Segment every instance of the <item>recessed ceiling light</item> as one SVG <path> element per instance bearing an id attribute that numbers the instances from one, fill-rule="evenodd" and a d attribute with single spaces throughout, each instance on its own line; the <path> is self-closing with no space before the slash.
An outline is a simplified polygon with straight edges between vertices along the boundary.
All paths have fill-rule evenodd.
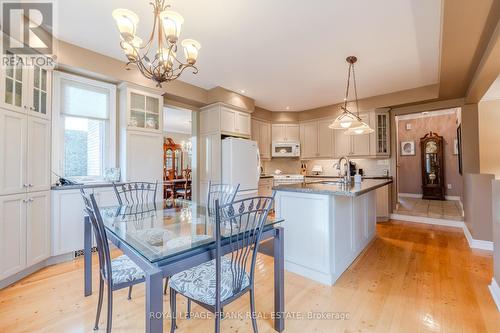
<path id="1" fill-rule="evenodd" d="M 243 89 L 240 90 L 241 93 L 245 93 L 246 91 Z"/>
<path id="2" fill-rule="evenodd" d="M 290 107 L 288 106 L 287 105 L 286 110 L 290 110 Z"/>

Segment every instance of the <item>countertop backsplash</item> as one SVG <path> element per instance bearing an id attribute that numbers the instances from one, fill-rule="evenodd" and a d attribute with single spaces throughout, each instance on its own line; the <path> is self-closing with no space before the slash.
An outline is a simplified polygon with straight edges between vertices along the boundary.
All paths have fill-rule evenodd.
<path id="1" fill-rule="evenodd" d="M 274 174 L 275 169 L 280 169 L 283 174 L 296 174 L 300 173 L 301 159 L 283 158 L 274 158 L 269 161 L 263 161 L 262 165 L 266 174 Z M 385 170 L 389 170 L 389 175 L 392 175 L 390 164 L 390 159 L 350 159 L 357 164 L 357 169 L 362 168 L 365 176 L 385 176 Z M 339 171 L 334 168 L 334 164 L 339 160 L 335 159 L 329 160 L 303 160 L 307 165 L 307 174 L 309 175 L 313 174 L 312 169 L 314 165 L 319 165 L 323 168 L 323 172 L 319 175 L 330 176 L 337 176 Z"/>

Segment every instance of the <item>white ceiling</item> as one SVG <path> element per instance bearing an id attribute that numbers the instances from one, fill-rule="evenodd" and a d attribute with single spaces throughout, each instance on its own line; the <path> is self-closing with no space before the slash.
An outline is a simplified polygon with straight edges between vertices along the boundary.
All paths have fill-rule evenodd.
<path id="1" fill-rule="evenodd" d="M 483 95 L 482 101 L 500 100 L 500 74 L 490 87 L 484 96 Z"/>
<path id="2" fill-rule="evenodd" d="M 163 131 L 169 133 L 173 132 L 176 133 L 191 134 L 192 131 L 191 112 L 190 110 L 178 109 L 177 108 L 165 107 L 163 110 Z"/>
<path id="3" fill-rule="evenodd" d="M 296 0 L 222 0 L 214 1 L 170 0 L 173 9 L 185 17 L 181 38 L 194 38 L 202 44 L 198 65 L 200 71 L 198 75 L 184 73 L 182 80 L 207 89 L 219 86 L 238 92 L 243 89 L 246 95 L 255 99 L 256 105 L 276 111 L 285 110 L 288 105 L 291 111 L 308 109 L 343 101 L 347 68 L 345 57 L 355 54 L 359 60 L 356 67 L 359 98 L 366 97 L 438 83 L 440 39 L 441 0 L 381 0 L 377 1 L 349 0 L 300 1 Z M 149 35 L 152 25 L 152 13 L 148 0 L 66 0 L 58 2 L 58 36 L 63 40 L 121 60 L 125 59 L 119 46 L 119 36 L 111 15 L 114 8 L 128 8 L 140 15 L 139 34 L 144 40 Z"/>

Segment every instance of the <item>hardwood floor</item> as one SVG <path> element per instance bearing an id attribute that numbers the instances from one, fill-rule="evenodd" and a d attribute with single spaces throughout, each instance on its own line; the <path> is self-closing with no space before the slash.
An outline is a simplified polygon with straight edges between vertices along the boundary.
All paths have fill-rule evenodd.
<path id="1" fill-rule="evenodd" d="M 286 273 L 286 310 L 290 317 L 301 315 L 307 317 L 309 312 L 322 312 L 326 316 L 334 316 L 333 312 L 348 313 L 348 319 L 286 319 L 286 332 L 500 332 L 500 314 L 497 310 L 487 288 L 492 276 L 492 253 L 469 249 L 462 231 L 458 229 L 391 221 L 377 226 L 378 236 L 370 246 L 342 276 L 334 287 L 327 287 L 290 273 Z M 70 333 L 91 332 L 97 303 L 96 291 L 91 297 L 83 298 L 83 260 L 78 260 L 44 269 L 5 289 L 0 291 L 0 332 L 66 332 Z M 131 302 L 126 300 L 126 289 L 115 293 L 113 325 L 113 332 L 142 332 L 144 328 L 144 285 L 135 286 Z M 259 333 L 273 332 L 270 314 L 273 309 L 273 259 L 260 254 L 256 269 L 256 308 L 267 318 L 258 319 Z M 213 319 L 193 318 L 189 320 L 180 319 L 177 332 L 213 332 Z M 222 332 L 252 332 L 250 320 L 245 318 L 229 318 L 223 319 Z M 229 314 L 249 311 L 248 297 L 244 297 L 225 309 Z M 100 332 L 105 331 L 105 316 L 103 311 Z M 179 297 L 180 309 L 186 309 L 184 301 Z M 202 309 L 193 305 L 193 311 L 200 315 Z M 165 299 L 165 311 L 169 311 L 168 295 Z M 165 318 L 165 333 L 171 322 Z"/>

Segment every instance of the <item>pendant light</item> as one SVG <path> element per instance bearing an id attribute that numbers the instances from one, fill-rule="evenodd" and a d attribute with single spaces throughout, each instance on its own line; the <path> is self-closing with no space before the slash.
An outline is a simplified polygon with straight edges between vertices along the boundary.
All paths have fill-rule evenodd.
<path id="1" fill-rule="evenodd" d="M 359 135 L 373 133 L 374 131 L 369 125 L 362 121 L 359 115 L 359 111 L 357 93 L 357 89 L 354 68 L 354 64 L 358 59 L 354 56 L 350 56 L 345 59 L 349 63 L 348 71 L 348 75 L 346 87 L 346 92 L 344 100 L 344 103 L 341 107 L 342 112 L 334 121 L 333 123 L 329 125 L 329 128 L 334 129 L 346 130 L 345 135 Z M 355 97 L 356 113 L 351 112 L 347 107 L 348 101 L 351 77 L 352 72 Z"/>

